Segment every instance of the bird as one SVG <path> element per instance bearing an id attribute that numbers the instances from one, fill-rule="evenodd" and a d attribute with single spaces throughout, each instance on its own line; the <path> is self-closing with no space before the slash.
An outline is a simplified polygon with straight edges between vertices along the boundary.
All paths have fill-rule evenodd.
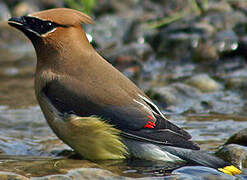
<path id="1" fill-rule="evenodd" d="M 77 10 L 66 8 L 55 8 L 32 13 L 25 16 L 11 17 L 8 21 L 9 25 L 23 32 L 31 41 L 35 49 L 37 60 L 35 78 L 35 94 L 42 111 L 49 125 L 53 131 L 61 140 L 72 148 L 77 153 L 88 160 L 124 159 L 132 157 L 141 159 L 171 162 L 188 162 L 213 168 L 228 174 L 233 175 L 241 173 L 238 168 L 223 160 L 206 152 L 200 150 L 199 146 L 191 140 L 191 135 L 186 131 L 169 121 L 161 111 L 144 92 L 140 89 L 131 81 L 102 57 L 97 52 L 90 43 L 83 28 L 84 24 L 94 24 L 93 19 L 87 15 Z"/>

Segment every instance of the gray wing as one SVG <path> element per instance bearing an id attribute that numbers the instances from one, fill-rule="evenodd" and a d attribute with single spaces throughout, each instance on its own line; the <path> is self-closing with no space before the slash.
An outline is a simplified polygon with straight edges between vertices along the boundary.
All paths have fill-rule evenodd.
<path id="1" fill-rule="evenodd" d="M 73 114 L 84 117 L 91 116 L 97 116 L 105 120 L 116 127 L 122 131 L 122 135 L 127 138 L 135 139 L 141 141 L 147 141 L 155 143 L 173 146 L 191 149 L 200 149 L 197 145 L 190 140 L 191 136 L 185 131 L 165 119 L 152 107 L 149 108 L 155 111 L 144 111 L 137 103 L 136 105 L 131 101 L 130 105 L 125 106 L 121 106 L 113 104 L 106 104 L 97 102 L 92 100 L 90 96 L 87 96 L 82 93 L 86 89 L 77 89 L 70 87 L 65 86 L 63 82 L 57 80 L 53 80 L 46 85 L 42 90 L 42 92 L 49 100 L 54 107 L 62 114 Z M 150 116 L 152 116 L 155 124 L 154 128 L 145 128 L 145 125 L 150 122 Z M 77 87 L 83 88 L 83 85 Z M 102 93 L 101 96 L 105 96 Z M 144 101 L 144 103 L 148 106 Z"/>

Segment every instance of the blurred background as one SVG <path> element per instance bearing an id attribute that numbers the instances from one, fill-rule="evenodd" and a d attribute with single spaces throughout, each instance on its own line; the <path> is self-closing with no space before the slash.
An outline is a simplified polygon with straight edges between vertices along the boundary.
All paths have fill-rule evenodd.
<path id="1" fill-rule="evenodd" d="M 57 157 L 60 153 L 69 148 L 60 141 L 49 129 L 40 110 L 34 95 L 34 84 L 33 79 L 35 70 L 36 58 L 31 42 L 20 32 L 9 26 L 6 21 L 12 16 L 21 16 L 33 12 L 56 7 L 64 7 L 76 9 L 85 12 L 95 20 L 96 25 L 83 25 L 90 41 L 97 51 L 147 93 L 169 118 L 174 123 L 188 130 L 193 135 L 193 140 L 200 144 L 202 149 L 214 152 L 229 161 L 233 161 L 238 166 L 247 167 L 247 101 L 247 0 L 239 0 L 125 0 L 120 1 L 112 0 L 4 0 L 0 2 L 0 155 L 50 156 Z M 11 166 L 0 164 L 7 172 Z M 221 146 L 226 143 L 230 145 Z"/>

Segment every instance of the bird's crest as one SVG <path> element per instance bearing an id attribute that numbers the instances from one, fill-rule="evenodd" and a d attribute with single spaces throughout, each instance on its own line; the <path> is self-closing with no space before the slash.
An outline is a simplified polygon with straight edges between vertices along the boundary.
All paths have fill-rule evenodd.
<path id="1" fill-rule="evenodd" d="M 65 8 L 53 8 L 55 9 L 51 9 L 33 13 L 28 15 L 29 16 L 38 18 L 42 20 L 46 20 L 54 22 L 61 25 L 70 26 L 81 24 L 94 24 L 94 22 L 92 18 L 85 14 L 79 11 L 71 9 Z"/>

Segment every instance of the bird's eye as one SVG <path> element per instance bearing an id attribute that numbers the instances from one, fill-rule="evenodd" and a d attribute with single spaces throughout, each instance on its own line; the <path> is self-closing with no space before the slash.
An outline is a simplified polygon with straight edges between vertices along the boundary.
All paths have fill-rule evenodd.
<path id="1" fill-rule="evenodd" d="M 48 21 L 46 21 L 42 23 L 40 27 L 41 27 L 42 34 L 43 33 L 45 33 L 51 31 L 55 28 L 56 28 L 56 24 L 52 22 Z"/>
<path id="2" fill-rule="evenodd" d="M 60 25 L 54 22 L 50 21 L 46 21 L 33 17 L 25 16 L 26 26 L 31 30 L 37 34 L 42 35 L 52 31 L 56 28 L 60 26 Z"/>
<path id="3" fill-rule="evenodd" d="M 47 29 L 53 28 L 53 23 L 51 22 L 47 22 L 46 21 L 45 26 Z"/>

